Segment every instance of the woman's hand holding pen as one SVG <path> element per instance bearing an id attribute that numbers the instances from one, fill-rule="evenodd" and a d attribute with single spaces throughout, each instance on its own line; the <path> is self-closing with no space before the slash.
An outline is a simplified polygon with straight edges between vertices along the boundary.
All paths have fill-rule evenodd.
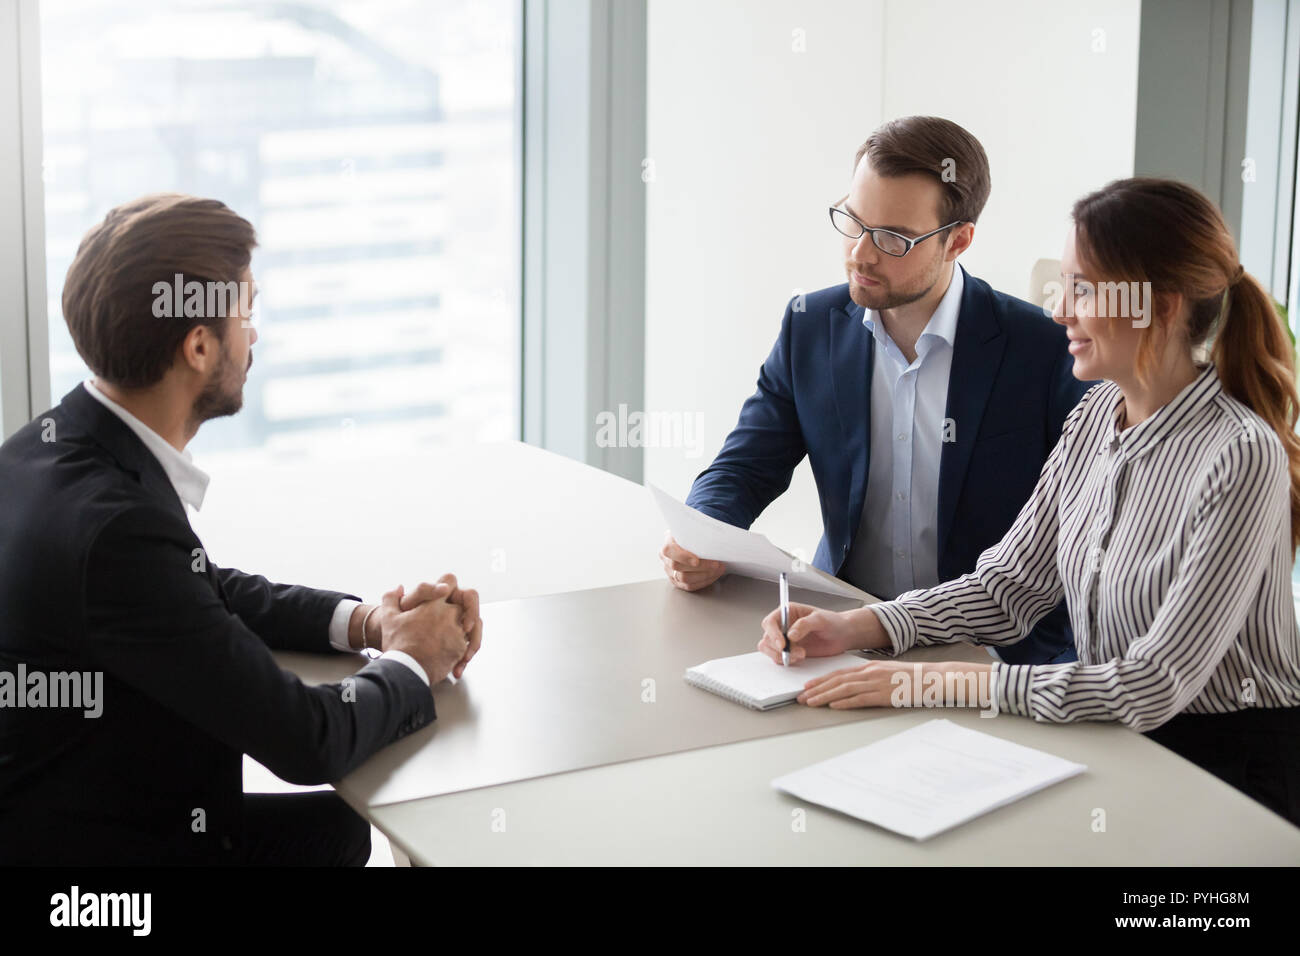
<path id="1" fill-rule="evenodd" d="M 833 656 L 853 649 L 890 647 L 890 643 L 874 613 L 865 608 L 843 612 L 829 611 L 798 603 L 790 603 L 788 633 L 790 644 L 790 664 L 794 665 L 808 657 Z M 758 650 L 780 664 L 784 641 L 781 629 L 781 616 L 779 607 L 764 618 L 762 623 L 763 635 L 757 646 Z"/>
<path id="2" fill-rule="evenodd" d="M 828 706 L 834 709 L 897 706 L 898 681 L 896 675 L 901 672 L 923 684 L 933 672 L 941 678 L 938 686 L 947 689 L 950 683 L 943 680 L 951 672 L 964 680 L 992 669 L 990 664 L 959 662 L 925 663 L 876 660 L 844 668 L 807 682 L 797 702 L 810 706 Z M 806 605 L 790 603 L 788 636 L 791 666 L 809 657 L 831 656 L 855 649 L 889 649 L 891 643 L 878 618 L 869 606 L 845 612 L 832 612 Z M 780 665 L 783 645 L 779 607 L 762 620 L 763 636 L 758 645 L 758 650 Z M 988 706 L 973 693 L 969 699 L 943 699 L 943 705 Z"/>

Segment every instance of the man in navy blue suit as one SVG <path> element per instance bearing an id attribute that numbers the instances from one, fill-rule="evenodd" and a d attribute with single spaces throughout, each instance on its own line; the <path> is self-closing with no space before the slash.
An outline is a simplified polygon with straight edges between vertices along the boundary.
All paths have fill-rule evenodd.
<path id="1" fill-rule="evenodd" d="M 808 455 L 820 497 L 824 531 L 812 563 L 884 600 L 972 572 L 979 553 L 999 541 L 1029 497 L 1068 413 L 1091 383 L 1075 380 L 1064 331 L 1036 306 L 996 291 L 958 265 L 991 189 L 987 158 L 980 142 L 959 125 L 936 117 L 905 117 L 883 125 L 859 148 L 849 194 L 829 211 L 832 224 L 842 235 L 847 283 L 795 298 L 787 308 L 777 341 L 760 370 L 758 384 L 716 459 L 694 482 L 686 503 L 732 525 L 746 528 L 788 487 L 794 468 Z M 996 652 L 1009 663 L 1033 664 L 1077 659 L 1063 602 L 1024 641 Z M 675 586 L 690 591 L 706 587 L 726 572 L 722 563 L 698 559 L 668 538 L 660 555 Z"/>

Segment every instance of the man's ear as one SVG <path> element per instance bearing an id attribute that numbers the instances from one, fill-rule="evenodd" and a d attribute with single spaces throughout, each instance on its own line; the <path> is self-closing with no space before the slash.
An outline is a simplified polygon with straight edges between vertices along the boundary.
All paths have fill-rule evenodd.
<path id="1" fill-rule="evenodd" d="M 211 328 L 205 324 L 200 322 L 187 333 L 180 344 L 177 357 L 184 367 L 203 377 L 219 362 L 221 343 Z"/>
<path id="2" fill-rule="evenodd" d="M 973 242 L 974 224 L 967 222 L 953 228 L 950 232 L 947 240 L 945 254 L 945 261 L 952 261 L 968 249 Z"/>

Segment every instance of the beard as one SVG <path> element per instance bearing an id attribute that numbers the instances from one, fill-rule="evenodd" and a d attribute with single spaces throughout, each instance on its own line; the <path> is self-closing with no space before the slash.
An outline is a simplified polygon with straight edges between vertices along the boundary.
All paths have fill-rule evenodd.
<path id="1" fill-rule="evenodd" d="M 221 351 L 221 363 L 195 400 L 192 409 L 191 418 L 196 425 L 214 418 L 234 415 L 241 410 L 243 403 L 243 376 L 223 347 Z M 250 352 L 247 368 L 251 368 L 252 357 Z"/>
<path id="2" fill-rule="evenodd" d="M 872 288 L 865 288 L 853 282 L 851 274 L 856 271 L 851 263 L 846 263 L 846 270 L 849 274 L 849 290 L 852 301 L 866 309 L 879 312 L 898 308 L 916 301 L 930 293 L 942 274 L 943 264 L 942 256 L 938 255 L 927 270 L 914 281 L 905 287 L 895 288 L 888 284 L 887 280 L 874 276 L 881 284 Z"/>

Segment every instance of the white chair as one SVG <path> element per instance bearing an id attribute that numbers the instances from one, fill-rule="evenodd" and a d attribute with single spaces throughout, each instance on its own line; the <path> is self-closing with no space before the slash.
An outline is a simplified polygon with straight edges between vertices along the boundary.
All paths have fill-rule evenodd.
<path id="1" fill-rule="evenodd" d="M 1061 291 L 1061 260 L 1042 258 L 1035 262 L 1030 274 L 1028 294 L 1025 300 L 1042 307 L 1055 306 L 1055 298 Z"/>

